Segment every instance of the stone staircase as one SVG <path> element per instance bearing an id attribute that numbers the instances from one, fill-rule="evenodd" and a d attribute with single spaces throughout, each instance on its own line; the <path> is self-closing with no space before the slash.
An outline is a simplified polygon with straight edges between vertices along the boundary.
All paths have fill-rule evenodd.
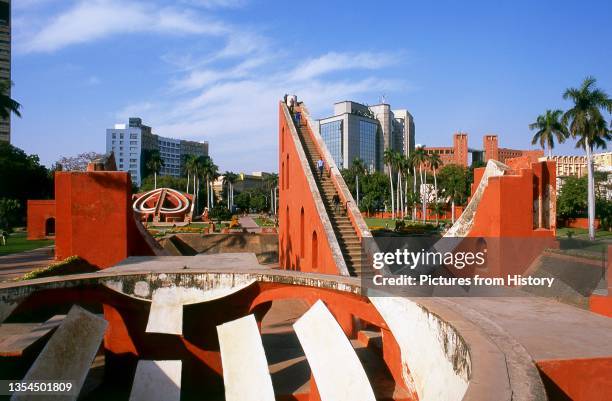
<path id="1" fill-rule="evenodd" d="M 316 146 L 307 131 L 307 128 L 303 120 L 300 125 L 296 124 L 297 131 L 319 190 L 327 213 L 329 217 L 349 272 L 353 276 L 360 276 L 362 269 L 362 256 L 360 240 L 353 227 L 346 211 L 346 205 L 341 204 L 336 212 L 333 202 L 333 197 L 337 192 L 331 179 L 325 171 L 322 178 L 319 175 L 315 163 L 321 158 Z"/>

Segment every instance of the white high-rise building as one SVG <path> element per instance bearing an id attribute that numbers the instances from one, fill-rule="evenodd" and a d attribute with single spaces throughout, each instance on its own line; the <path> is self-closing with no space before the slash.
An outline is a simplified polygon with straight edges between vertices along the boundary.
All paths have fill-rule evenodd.
<path id="1" fill-rule="evenodd" d="M 128 124 L 115 124 L 114 128 L 106 129 L 106 153 L 113 151 L 118 170 L 129 172 L 134 183 L 140 187 L 146 171 L 146 164 L 148 156 L 155 151 L 159 152 L 164 165 L 159 174 L 180 177 L 183 173 L 183 161 L 185 155 L 208 156 L 208 142 L 189 141 L 163 137 L 153 134 L 151 127 L 144 125 L 140 118 L 130 118 Z"/>

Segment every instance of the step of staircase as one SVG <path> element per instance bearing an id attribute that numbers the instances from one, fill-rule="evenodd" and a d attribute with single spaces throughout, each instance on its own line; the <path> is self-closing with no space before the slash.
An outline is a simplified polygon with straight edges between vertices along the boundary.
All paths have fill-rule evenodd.
<path id="1" fill-rule="evenodd" d="M 340 205 L 337 212 L 333 199 L 337 192 L 333 182 L 325 173 L 320 177 L 316 166 L 316 162 L 321 156 L 315 144 L 304 130 L 306 126 L 302 125 L 297 127 L 298 135 L 300 138 L 308 160 L 309 166 L 314 177 L 322 197 L 324 206 L 329 217 L 349 271 L 353 275 L 358 275 L 361 270 L 361 265 L 362 253 L 360 240 L 355 231 L 343 205 Z"/>

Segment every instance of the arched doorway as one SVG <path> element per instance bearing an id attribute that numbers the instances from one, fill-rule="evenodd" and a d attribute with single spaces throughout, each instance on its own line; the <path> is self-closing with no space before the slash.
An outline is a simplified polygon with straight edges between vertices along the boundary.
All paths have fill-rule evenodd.
<path id="1" fill-rule="evenodd" d="M 313 271 L 318 269 L 318 242 L 317 235 L 316 231 L 313 231 L 312 236 L 312 267 Z"/>
<path id="2" fill-rule="evenodd" d="M 52 218 L 48 218 L 45 222 L 45 236 L 54 236 L 55 234 L 55 218 L 51 217 Z"/>

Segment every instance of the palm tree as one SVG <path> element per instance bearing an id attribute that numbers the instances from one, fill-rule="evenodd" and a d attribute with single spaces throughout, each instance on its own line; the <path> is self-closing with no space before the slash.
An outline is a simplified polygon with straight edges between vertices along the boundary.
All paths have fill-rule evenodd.
<path id="1" fill-rule="evenodd" d="M 436 174 L 438 169 L 442 164 L 442 161 L 437 153 L 433 153 L 429 155 L 429 165 L 432 170 L 433 170 L 434 181 L 434 185 L 435 201 L 437 205 L 438 201 L 437 203 L 438 197 L 437 176 Z"/>
<path id="2" fill-rule="evenodd" d="M 357 207 L 359 207 L 360 199 L 360 194 L 359 190 L 360 190 L 359 180 L 360 176 L 367 174 L 367 169 L 363 160 L 359 158 L 355 158 L 352 163 L 351 168 L 355 174 L 356 184 L 356 197 Z"/>
<path id="3" fill-rule="evenodd" d="M 571 137 L 579 138 L 575 147 L 584 149 L 586 153 L 588 178 L 588 206 L 589 240 L 595 240 L 595 234 L 594 222 L 595 218 L 595 191 L 592 152 L 595 147 L 606 148 L 606 141 L 610 141 L 612 137 L 606 121 L 602 114 L 602 110 L 612 114 L 612 99 L 601 89 L 594 87 L 596 79 L 592 77 L 586 77 L 579 88 L 568 88 L 563 95 L 563 99 L 569 99 L 574 103 L 573 107 L 565 112 L 562 121 L 568 126 Z"/>
<path id="4" fill-rule="evenodd" d="M 397 196 L 396 198 L 397 214 L 400 215 L 400 211 L 403 210 L 403 195 L 401 190 L 402 186 L 402 172 L 401 170 L 403 162 L 404 156 L 400 152 L 396 151 L 395 152 L 394 166 L 397 171 L 397 179 L 396 190 Z"/>
<path id="5" fill-rule="evenodd" d="M 232 172 L 228 171 L 226 171 L 223 177 L 223 181 L 226 186 L 227 184 L 227 206 L 230 211 L 233 209 L 233 184 L 237 181 L 238 175 Z"/>
<path id="6" fill-rule="evenodd" d="M 158 188 L 157 187 L 157 183 L 156 179 L 157 175 L 161 169 L 165 164 L 163 159 L 161 158 L 160 153 L 159 151 L 154 151 L 150 154 L 148 162 L 147 163 L 147 167 L 149 170 L 154 172 L 154 189 Z"/>
<path id="7" fill-rule="evenodd" d="M 425 146 L 419 146 L 414 151 L 412 160 L 415 166 L 417 165 L 419 166 L 420 188 L 420 193 L 422 204 L 422 219 L 424 223 L 426 219 L 426 212 L 427 202 L 425 198 L 426 194 L 423 190 L 423 186 L 424 182 L 423 177 L 423 168 L 426 164 L 428 160 L 428 156 L 425 150 Z"/>
<path id="8" fill-rule="evenodd" d="M 274 173 L 265 176 L 266 187 L 270 190 L 271 196 L 271 212 L 276 216 L 277 204 L 277 196 L 278 178 L 278 174 Z"/>
<path id="9" fill-rule="evenodd" d="M 417 205 L 416 198 L 416 192 L 417 194 L 416 187 L 417 183 L 416 168 L 417 163 L 415 161 L 415 152 L 412 152 L 409 156 L 407 160 L 408 165 L 413 171 L 413 193 L 412 198 L 413 202 L 412 219 L 414 222 L 416 219 L 416 209 Z"/>
<path id="10" fill-rule="evenodd" d="M 214 207 L 215 198 L 214 187 L 214 183 L 220 176 L 217 165 L 213 164 L 212 173 L 209 179 L 208 183 L 209 189 L 210 203 L 211 207 Z"/>
<path id="11" fill-rule="evenodd" d="M 197 156 L 193 155 L 186 155 L 184 163 L 184 168 L 187 175 L 187 183 L 186 192 L 189 193 L 189 189 L 190 177 L 193 173 L 194 177 L 194 185 L 195 183 L 195 176 L 198 166 L 198 160 Z M 195 194 L 195 189 L 194 191 L 194 196 Z"/>
<path id="12" fill-rule="evenodd" d="M 390 186 L 391 198 L 391 203 L 392 219 L 395 219 L 395 208 L 394 193 L 393 180 L 392 176 L 394 163 L 395 159 L 395 152 L 389 148 L 384 151 L 383 157 L 384 163 L 388 166 Z"/>
<path id="13" fill-rule="evenodd" d="M 211 203 L 214 203 L 212 186 L 215 179 L 219 176 L 218 171 L 218 166 L 214 164 L 210 157 L 206 156 L 207 157 L 200 157 L 200 173 L 206 184 L 207 188 L 207 207 L 210 211 Z"/>
<path id="14" fill-rule="evenodd" d="M 567 128 L 560 119 L 561 119 L 563 114 L 562 110 L 556 109 L 558 110 L 546 110 L 545 115 L 539 115 L 534 123 L 529 125 L 529 130 L 537 130 L 532 140 L 533 145 L 539 143 L 543 150 L 544 149 L 548 148 L 549 157 L 552 157 L 552 151 L 556 139 L 558 143 L 563 143 L 569 135 Z"/>
<path id="15" fill-rule="evenodd" d="M 11 98 L 9 94 L 12 82 L 8 80 L 0 80 L 0 117 L 7 120 L 12 112 L 19 117 L 21 117 L 20 111 L 21 105 L 16 101 Z"/>
<path id="16" fill-rule="evenodd" d="M 208 183 L 207 178 L 209 174 L 212 162 L 209 156 L 198 156 L 196 162 L 196 168 L 194 174 L 194 190 L 195 198 L 198 199 L 201 191 L 200 182 L 201 179 L 205 181 L 206 185 Z M 210 211 L 209 198 L 207 193 L 207 206 Z M 196 214 L 198 214 L 198 203 L 196 203 Z"/>
<path id="17" fill-rule="evenodd" d="M 408 196 L 408 184 L 411 168 L 412 170 L 411 158 L 404 155 L 402 155 L 401 160 L 399 164 L 399 168 L 401 172 L 404 182 L 404 187 L 402 191 L 402 218 L 405 218 L 407 211 L 408 203 L 412 201 Z"/>

